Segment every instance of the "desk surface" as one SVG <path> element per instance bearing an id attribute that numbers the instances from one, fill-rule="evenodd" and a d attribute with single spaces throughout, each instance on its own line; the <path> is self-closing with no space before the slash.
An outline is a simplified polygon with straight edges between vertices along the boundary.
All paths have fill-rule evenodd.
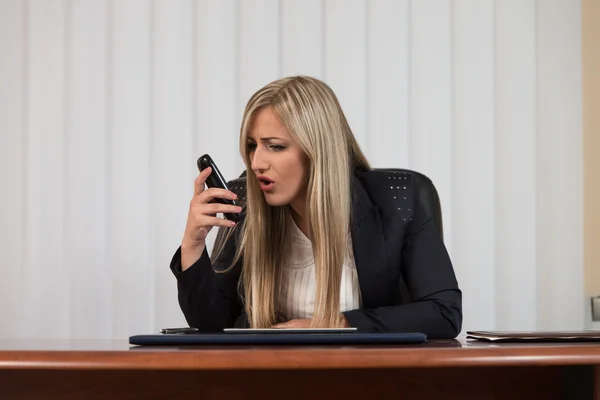
<path id="1" fill-rule="evenodd" d="M 240 369 L 248 370 L 281 369 L 415 368 L 442 367 L 588 365 L 600 365 L 600 343 L 530 343 L 497 344 L 467 341 L 462 337 L 458 340 L 432 341 L 419 345 L 381 346 L 249 346 L 159 347 L 142 347 L 130 346 L 126 341 L 54 340 L 0 340 L 0 369 L 108 370 L 112 369 L 143 370 L 159 369 L 164 370 L 211 370 Z"/>

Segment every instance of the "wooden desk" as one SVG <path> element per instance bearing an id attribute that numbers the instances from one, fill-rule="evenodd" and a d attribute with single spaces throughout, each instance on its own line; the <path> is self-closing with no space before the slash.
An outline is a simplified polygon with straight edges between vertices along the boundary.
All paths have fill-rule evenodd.
<path id="1" fill-rule="evenodd" d="M 153 398 L 268 399 L 362 398 L 367 400 L 404 398 L 433 399 L 600 399 L 600 344 L 514 344 L 494 345 L 476 342 L 456 341 L 435 341 L 422 345 L 387 347 L 206 347 L 202 348 L 130 347 L 127 342 L 95 341 L 41 341 L 5 340 L 0 342 L 0 399 L 21 399 L 85 398 L 90 399 Z"/>

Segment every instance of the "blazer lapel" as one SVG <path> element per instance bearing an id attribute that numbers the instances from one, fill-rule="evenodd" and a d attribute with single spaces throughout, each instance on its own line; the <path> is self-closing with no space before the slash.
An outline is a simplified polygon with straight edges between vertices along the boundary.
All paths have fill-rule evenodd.
<path id="1" fill-rule="evenodd" d="M 363 185 L 357 178 L 353 176 L 352 229 L 352 242 L 359 283 L 362 297 L 363 308 L 375 308 L 385 304 L 388 280 L 384 238 L 379 209 L 376 205 L 372 203 Z"/>

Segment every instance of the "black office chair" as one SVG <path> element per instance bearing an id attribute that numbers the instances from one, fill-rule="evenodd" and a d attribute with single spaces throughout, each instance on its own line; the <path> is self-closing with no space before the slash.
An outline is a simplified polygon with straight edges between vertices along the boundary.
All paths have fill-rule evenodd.
<path id="1" fill-rule="evenodd" d="M 373 170 L 389 172 L 400 172 L 407 173 L 414 176 L 416 184 L 417 184 L 421 203 L 427 212 L 431 217 L 434 224 L 443 240 L 443 223 L 441 205 L 440 199 L 437 191 L 433 183 L 430 178 L 423 174 L 409 169 L 381 168 L 375 168 Z"/>
<path id="2" fill-rule="evenodd" d="M 434 224 L 443 240 L 443 225 L 441 205 L 438 193 L 433 183 L 430 178 L 423 174 L 412 170 L 395 168 L 374 168 L 375 171 L 396 172 L 407 173 L 414 176 L 419 192 L 419 197 L 423 206 L 432 219 Z M 243 171 L 239 178 L 230 182 L 230 189 L 239 195 L 245 193 L 246 177 L 246 171 Z"/>

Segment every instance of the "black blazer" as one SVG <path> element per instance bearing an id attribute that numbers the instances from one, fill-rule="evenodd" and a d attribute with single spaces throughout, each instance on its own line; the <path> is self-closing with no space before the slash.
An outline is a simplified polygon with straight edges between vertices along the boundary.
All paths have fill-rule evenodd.
<path id="1" fill-rule="evenodd" d="M 363 332 L 423 332 L 430 338 L 454 338 L 460 333 L 462 322 L 461 294 L 450 259 L 439 233 L 434 227 L 432 220 L 420 204 L 416 184 L 411 174 L 403 181 L 400 188 L 390 186 L 389 171 L 356 171 L 353 178 L 352 191 L 352 223 L 351 230 L 355 260 L 362 298 L 363 308 L 343 313 L 350 325 Z M 198 261 L 185 271 L 181 273 L 181 257 L 179 248 L 171 260 L 171 269 L 177 278 L 179 303 L 188 323 L 202 331 L 219 331 L 227 327 L 248 327 L 248 322 L 237 291 L 241 268 L 240 261 L 228 273 L 217 273 L 213 270 L 228 266 L 235 252 L 236 240 L 232 238 L 219 259 L 213 265 L 206 250 Z"/>

